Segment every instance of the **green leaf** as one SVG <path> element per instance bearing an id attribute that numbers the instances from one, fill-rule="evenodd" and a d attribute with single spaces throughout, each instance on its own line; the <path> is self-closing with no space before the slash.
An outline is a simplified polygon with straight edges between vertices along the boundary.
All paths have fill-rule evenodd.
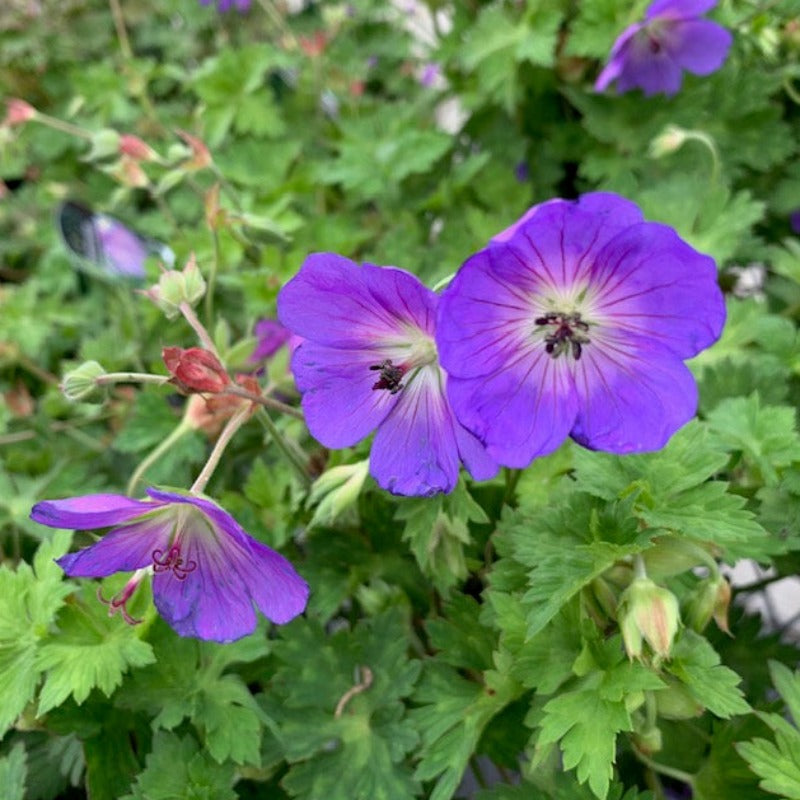
<path id="1" fill-rule="evenodd" d="M 407 498 L 399 502 L 395 518 L 404 522 L 403 539 L 408 542 L 424 574 L 431 578 L 439 591 L 446 592 L 449 587 L 466 577 L 468 571 L 463 548 L 471 543 L 468 522 L 484 523 L 488 521 L 484 511 L 469 494 L 462 480 L 450 495 L 439 495 L 433 498 Z"/>
<path id="2" fill-rule="evenodd" d="M 238 796 L 232 787 L 234 780 L 233 766 L 229 764 L 219 765 L 200 750 L 196 742 L 189 735 L 182 738 L 169 733 L 157 732 L 154 737 L 152 751 L 147 757 L 145 770 L 138 776 L 130 794 L 121 800 L 235 800 Z"/>
<path id="3" fill-rule="evenodd" d="M 25 747 L 22 742 L 17 742 L 7 755 L 0 759 L 0 784 L 3 800 L 25 800 L 25 785 L 27 772 Z"/>
<path id="4" fill-rule="evenodd" d="M 402 700 L 410 694 L 419 673 L 419 662 L 407 659 L 408 631 L 400 610 L 395 607 L 369 620 L 362 620 L 352 632 L 340 630 L 328 638 L 317 624 L 301 619 L 282 629 L 283 640 L 276 645 L 275 653 L 282 665 L 274 679 L 272 690 L 262 697 L 268 712 L 279 724 L 278 738 L 291 767 L 281 784 L 292 794 L 307 800 L 350 800 L 361 797 L 385 800 L 408 800 L 419 788 L 404 759 L 418 742 L 416 731 L 407 718 Z"/>
<path id="5" fill-rule="evenodd" d="M 741 679 L 734 671 L 722 665 L 719 656 L 706 639 L 690 630 L 685 630 L 673 650 L 673 659 L 665 668 L 685 684 L 692 696 L 714 714 L 725 719 L 737 714 L 747 714 L 751 709 L 738 686 Z"/>
<path id="6" fill-rule="evenodd" d="M 768 485 L 774 485 L 778 482 L 780 469 L 800 459 L 800 439 L 796 430 L 795 409 L 787 406 L 761 406 L 758 395 L 754 393 L 747 398 L 732 398 L 721 403 L 709 415 L 709 424 L 721 443 L 730 449 L 742 451 L 746 459 L 753 462 Z"/>
<path id="7" fill-rule="evenodd" d="M 128 625 L 119 617 L 109 617 L 106 608 L 98 601 L 93 587 L 87 585 L 59 615 L 57 622 L 57 632 L 43 640 L 36 659 L 36 669 L 46 673 L 45 682 L 40 695 L 37 715 L 41 716 L 62 703 L 71 695 L 79 706 L 86 699 L 93 688 L 98 688 L 108 697 L 121 684 L 123 674 L 131 667 L 142 667 L 156 660 L 151 646 L 138 638 L 136 629 Z"/>
<path id="8" fill-rule="evenodd" d="M 155 728 L 174 729 L 185 717 L 189 718 L 202 735 L 208 752 L 217 762 L 222 763 L 228 759 L 238 764 L 260 764 L 259 751 L 262 727 L 262 712 L 241 678 L 224 670 L 237 663 L 248 663 L 264 657 L 270 649 L 261 632 L 231 644 L 222 645 L 177 637 L 164 623 L 157 623 L 153 639 L 157 661 L 151 665 L 135 671 L 116 699 L 121 707 L 152 712 L 158 710 L 152 723 Z"/>
<path id="9" fill-rule="evenodd" d="M 423 781 L 438 778 L 429 800 L 449 800 L 459 785 L 467 765 L 487 724 L 520 692 L 513 680 L 494 672 L 487 673 L 485 685 L 461 677 L 455 670 L 440 663 L 432 662 L 427 665 L 414 699 L 421 706 L 411 711 L 411 717 L 419 731 L 422 739 L 421 758 L 414 777 Z"/>
<path id="10" fill-rule="evenodd" d="M 37 661 L 37 651 L 65 597 L 73 590 L 73 585 L 63 580 L 63 572 L 53 560 L 67 552 L 71 539 L 71 533 L 57 532 L 52 539 L 41 544 L 36 554 L 33 567 L 21 561 L 15 572 L 4 565 L 0 568 L 0 737 L 6 732 L 32 698 L 39 680 L 40 670 Z"/>

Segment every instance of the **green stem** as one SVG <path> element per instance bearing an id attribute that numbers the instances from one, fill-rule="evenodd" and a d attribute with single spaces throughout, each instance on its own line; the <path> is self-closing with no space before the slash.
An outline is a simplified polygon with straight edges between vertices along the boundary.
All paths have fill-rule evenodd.
<path id="1" fill-rule="evenodd" d="M 34 119 L 44 125 L 58 131 L 86 140 L 91 140 L 93 136 L 92 132 L 80 127 L 43 113 L 37 111 Z"/>
<path id="2" fill-rule="evenodd" d="M 679 769 L 655 762 L 650 758 L 634 748 L 632 748 L 638 760 L 654 772 L 674 779 L 682 782 L 693 787 L 694 775 Z"/>
<path id="3" fill-rule="evenodd" d="M 307 466 L 308 460 L 296 444 L 283 435 L 264 408 L 260 408 L 257 413 L 258 418 L 270 435 L 273 441 L 295 468 L 299 477 L 307 487 L 311 485 L 312 479 Z"/>
<path id="4" fill-rule="evenodd" d="M 438 281 L 432 288 L 432 292 L 437 292 L 447 286 L 452 280 L 455 276 L 454 271 Z"/>
<path id="5" fill-rule="evenodd" d="M 192 429 L 185 417 L 168 436 L 140 462 L 129 481 L 126 490 L 126 495 L 132 495 L 138 482 L 140 481 L 147 469 L 175 444 L 178 440 Z"/>
<path id="6" fill-rule="evenodd" d="M 213 257 L 211 267 L 208 276 L 204 308 L 206 325 L 211 326 L 213 319 L 213 307 L 216 277 L 221 257 L 221 253 L 219 236 L 217 230 L 212 229 L 213 253 Z"/>
<path id="7" fill-rule="evenodd" d="M 147 383 L 161 385 L 168 382 L 170 378 L 169 376 L 157 375 L 148 373 L 128 372 L 105 373 L 94 380 L 97 385 L 103 385 L 126 382 L 137 383 Z"/>
<path id="8" fill-rule="evenodd" d="M 636 579 L 646 579 L 647 575 L 646 566 L 642 554 L 634 554 L 634 575 Z"/>
<path id="9" fill-rule="evenodd" d="M 206 463 L 189 490 L 193 494 L 199 494 L 203 492 L 230 441 L 241 426 L 249 416 L 250 410 L 246 405 L 237 411 L 228 421 L 219 436 Z"/>
<path id="10" fill-rule="evenodd" d="M 219 359 L 219 355 L 213 340 L 207 330 L 200 321 L 189 304 L 185 301 L 179 304 L 179 309 L 184 317 L 196 333 L 202 345 Z"/>

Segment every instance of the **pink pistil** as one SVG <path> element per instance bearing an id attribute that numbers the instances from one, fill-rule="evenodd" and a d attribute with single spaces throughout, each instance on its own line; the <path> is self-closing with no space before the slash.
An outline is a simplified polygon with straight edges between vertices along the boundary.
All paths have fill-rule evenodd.
<path id="1" fill-rule="evenodd" d="M 152 555 L 153 563 L 153 572 L 158 573 L 165 572 L 171 570 L 177 580 L 185 580 L 189 573 L 193 572 L 197 567 L 197 562 L 190 560 L 184 564 L 184 560 L 180 554 L 180 547 L 175 543 L 165 555 L 162 550 L 158 549 L 153 551 Z"/>

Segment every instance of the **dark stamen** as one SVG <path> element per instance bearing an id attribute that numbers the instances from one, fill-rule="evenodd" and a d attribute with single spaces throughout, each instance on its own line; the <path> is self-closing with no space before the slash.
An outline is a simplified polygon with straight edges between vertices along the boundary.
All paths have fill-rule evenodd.
<path id="1" fill-rule="evenodd" d="M 390 394 L 397 394 L 403 387 L 401 381 L 406 369 L 401 366 L 394 366 L 391 359 L 386 359 L 379 364 L 373 365 L 368 368 L 372 371 L 379 371 L 380 375 L 379 380 L 374 383 L 372 387 L 373 390 L 388 390 Z"/>
<path id="2" fill-rule="evenodd" d="M 549 326 L 556 328 L 544 337 L 545 351 L 554 358 L 564 354 L 571 354 L 576 361 L 581 358 L 583 346 L 591 342 L 586 334 L 589 329 L 589 325 L 581 319 L 580 313 L 576 312 L 569 314 L 558 312 L 549 312 L 535 319 L 535 324 L 540 327 Z"/>
<path id="3" fill-rule="evenodd" d="M 184 560 L 180 555 L 180 549 L 178 545 L 173 545 L 165 556 L 162 550 L 152 551 L 153 569 L 154 573 L 159 573 L 172 570 L 174 577 L 179 580 L 185 580 L 189 573 L 193 572 L 197 567 L 197 563 L 192 560 L 184 564 Z"/>

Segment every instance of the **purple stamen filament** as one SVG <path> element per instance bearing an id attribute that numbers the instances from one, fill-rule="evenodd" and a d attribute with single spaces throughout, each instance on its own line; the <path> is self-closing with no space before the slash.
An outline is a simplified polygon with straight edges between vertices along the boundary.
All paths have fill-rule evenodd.
<path id="1" fill-rule="evenodd" d="M 373 390 L 388 390 L 390 394 L 396 394 L 404 387 L 402 383 L 402 378 L 406 371 L 406 367 L 393 365 L 392 359 L 386 359 L 380 363 L 369 367 L 370 371 L 379 371 L 379 380 L 374 383 L 372 387 Z"/>
<path id="2" fill-rule="evenodd" d="M 184 560 L 180 555 L 180 547 L 174 544 L 164 556 L 163 550 L 157 549 L 152 552 L 153 570 L 156 574 L 172 570 L 175 577 L 179 580 L 185 580 L 189 573 L 193 572 L 197 567 L 197 563 L 191 560 L 184 564 Z"/>
<path id="3" fill-rule="evenodd" d="M 580 313 L 548 312 L 542 316 L 535 319 L 535 325 L 542 327 L 555 328 L 552 332 L 547 334 L 544 338 L 546 352 L 554 358 L 570 352 L 575 360 L 579 360 L 582 353 L 582 347 L 590 341 L 586 333 L 589 329 L 589 325 L 581 319 Z"/>

